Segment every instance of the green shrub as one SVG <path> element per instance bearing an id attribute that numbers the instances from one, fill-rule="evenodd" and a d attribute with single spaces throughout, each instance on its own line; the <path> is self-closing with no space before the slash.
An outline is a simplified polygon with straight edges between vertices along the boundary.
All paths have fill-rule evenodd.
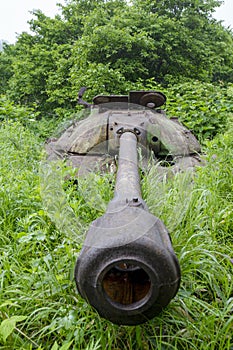
<path id="1" fill-rule="evenodd" d="M 201 83 L 197 81 L 192 81 L 186 83 L 173 85 L 168 88 L 166 94 L 167 92 L 168 101 L 166 106 L 167 112 L 169 116 L 177 116 L 182 123 L 188 128 L 192 130 L 202 143 L 207 139 L 211 139 L 216 135 L 225 131 L 233 112 L 233 87 L 231 83 L 227 86 L 215 85 L 207 83 Z"/>

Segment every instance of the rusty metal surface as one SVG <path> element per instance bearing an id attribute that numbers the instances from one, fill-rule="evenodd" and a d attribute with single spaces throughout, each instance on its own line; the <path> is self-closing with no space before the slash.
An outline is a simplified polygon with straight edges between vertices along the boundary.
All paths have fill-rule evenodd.
<path id="1" fill-rule="evenodd" d="M 84 87 L 80 89 L 78 96 L 78 103 L 82 105 L 86 108 L 95 107 L 93 106 L 105 104 L 121 103 L 121 108 L 127 108 L 126 105 L 129 104 L 135 104 L 151 108 L 157 108 L 162 106 L 166 101 L 166 96 L 162 93 L 158 91 L 143 91 L 145 90 L 137 91 L 130 91 L 128 95 L 98 95 L 93 98 L 93 105 L 83 100 L 83 95 L 87 88 Z"/>
<path id="2" fill-rule="evenodd" d="M 174 161 L 174 171 L 178 168 L 176 165 L 176 160 L 182 157 L 191 160 L 178 163 L 183 164 L 184 170 L 187 163 L 192 164 L 197 163 L 198 155 L 201 151 L 200 144 L 192 133 L 175 119 L 168 119 L 164 113 L 148 110 L 137 110 L 136 108 L 128 110 L 108 110 L 98 114 L 98 110 L 94 110 L 88 119 L 75 123 L 63 133 L 59 139 L 55 140 L 50 140 L 46 146 L 49 155 L 49 159 L 64 158 L 76 159 L 72 164 L 78 168 L 83 162 L 81 155 L 86 157 L 87 155 L 96 156 L 96 161 L 101 161 L 103 156 L 114 158 L 118 154 L 119 148 L 119 144 L 120 130 L 134 129 L 138 134 L 138 143 L 144 153 L 148 155 L 153 154 L 154 164 L 168 157 L 172 157 Z M 87 167 L 90 171 L 94 171 L 97 167 L 92 161 L 92 157 L 87 157 L 84 164 L 90 163 Z"/>

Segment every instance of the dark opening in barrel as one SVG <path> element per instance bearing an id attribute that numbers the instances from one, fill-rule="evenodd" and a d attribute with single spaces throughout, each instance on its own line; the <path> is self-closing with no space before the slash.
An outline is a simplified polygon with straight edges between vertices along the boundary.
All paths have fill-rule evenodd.
<path id="1" fill-rule="evenodd" d="M 129 305 L 140 301 L 144 299 L 149 293 L 151 286 L 151 282 L 149 277 L 145 270 L 139 266 L 129 263 L 125 262 L 121 262 L 114 266 L 109 270 L 108 270 L 103 279 L 102 285 L 105 292 L 112 302 L 118 303 L 124 305 Z"/>

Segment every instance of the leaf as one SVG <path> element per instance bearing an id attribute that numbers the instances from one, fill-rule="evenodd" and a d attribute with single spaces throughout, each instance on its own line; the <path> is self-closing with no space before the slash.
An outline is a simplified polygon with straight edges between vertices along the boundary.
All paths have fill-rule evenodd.
<path id="1" fill-rule="evenodd" d="M 0 309 L 5 307 L 6 306 L 12 305 L 14 304 L 10 301 L 7 301 L 5 302 L 0 305 Z"/>
<path id="2" fill-rule="evenodd" d="M 68 343 L 66 343 L 59 348 L 57 341 L 56 340 L 51 349 L 52 350 L 68 350 L 71 345 L 73 342 L 74 341 L 72 341 Z"/>
<path id="3" fill-rule="evenodd" d="M 68 350 L 72 344 L 74 342 L 72 341 L 63 345 L 62 346 L 60 349 L 61 350 Z"/>
<path id="4" fill-rule="evenodd" d="M 19 322 L 24 320 L 28 317 L 26 316 L 13 316 L 10 318 L 6 319 L 1 322 L 0 329 L 0 334 L 5 344 L 7 338 L 9 337 L 14 330 L 17 322 Z"/>
<path id="5" fill-rule="evenodd" d="M 52 347 L 51 350 L 58 350 L 58 345 L 56 341 L 55 342 Z"/>

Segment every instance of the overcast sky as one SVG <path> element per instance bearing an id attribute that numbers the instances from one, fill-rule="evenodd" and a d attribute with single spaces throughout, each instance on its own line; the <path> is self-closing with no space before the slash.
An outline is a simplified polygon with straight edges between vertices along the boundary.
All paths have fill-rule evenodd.
<path id="1" fill-rule="evenodd" d="M 29 31 L 29 26 L 26 22 L 32 18 L 32 15 L 28 12 L 34 9 L 39 9 L 48 16 L 52 17 L 60 11 L 56 5 L 57 2 L 65 5 L 65 0 L 0 0 L 0 39 L 4 39 L 10 43 L 15 43 L 17 35 L 16 33 L 20 34 L 24 31 Z M 230 26 L 233 30 L 233 0 L 225 0 L 225 3 L 217 11 L 214 17 L 219 20 L 224 20 L 224 26 Z"/>

